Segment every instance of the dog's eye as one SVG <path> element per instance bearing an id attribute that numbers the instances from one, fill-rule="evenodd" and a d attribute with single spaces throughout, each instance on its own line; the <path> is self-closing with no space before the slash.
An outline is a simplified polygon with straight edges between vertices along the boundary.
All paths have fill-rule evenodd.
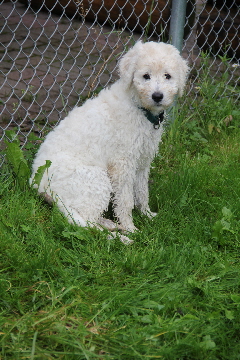
<path id="1" fill-rule="evenodd" d="M 171 75 L 167 73 L 164 74 L 166 79 L 168 80 L 171 79 Z"/>
<path id="2" fill-rule="evenodd" d="M 147 73 L 143 75 L 143 77 L 144 79 L 149 80 L 150 79 L 150 75 Z"/>

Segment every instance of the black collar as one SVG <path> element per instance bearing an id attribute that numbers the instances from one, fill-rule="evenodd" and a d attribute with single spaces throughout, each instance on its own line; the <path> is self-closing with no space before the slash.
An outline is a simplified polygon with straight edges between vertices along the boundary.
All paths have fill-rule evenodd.
<path id="1" fill-rule="evenodd" d="M 153 115 L 149 110 L 144 108 L 140 108 L 144 113 L 144 114 L 149 121 L 153 124 L 154 129 L 159 129 L 161 123 L 163 122 L 164 118 L 164 111 L 157 115 Z"/>

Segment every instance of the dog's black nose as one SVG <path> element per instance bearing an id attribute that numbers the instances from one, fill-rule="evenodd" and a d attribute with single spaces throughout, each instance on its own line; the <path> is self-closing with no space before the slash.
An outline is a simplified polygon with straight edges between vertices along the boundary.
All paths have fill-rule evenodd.
<path id="1" fill-rule="evenodd" d="M 154 92 L 152 95 L 152 99 L 157 103 L 159 103 L 163 98 L 163 93 L 159 92 Z"/>

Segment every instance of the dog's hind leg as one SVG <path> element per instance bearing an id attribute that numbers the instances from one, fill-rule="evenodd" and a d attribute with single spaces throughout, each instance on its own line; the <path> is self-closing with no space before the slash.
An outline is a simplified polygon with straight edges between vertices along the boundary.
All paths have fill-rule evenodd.
<path id="1" fill-rule="evenodd" d="M 70 206 L 66 206 L 59 198 L 59 200 L 57 203 L 59 209 L 67 218 L 69 223 L 75 224 L 79 226 L 84 227 L 88 226 L 87 220 L 83 219 L 83 218 L 77 210 Z M 62 202 L 61 206 L 60 203 L 60 202 Z"/>
<path id="2" fill-rule="evenodd" d="M 109 177 L 104 169 L 96 166 L 82 166 L 72 171 L 65 172 L 64 177 L 61 175 L 57 177 L 53 176 L 50 187 L 55 196 L 54 197 L 58 207 L 68 219 L 70 223 L 75 223 L 80 226 L 92 226 L 97 224 L 102 214 L 108 207 L 111 196 L 112 189 Z"/>
<path id="3" fill-rule="evenodd" d="M 104 228 L 112 232 L 113 231 L 124 231 L 125 229 L 119 224 L 109 219 L 108 219 L 101 217 L 100 218 L 98 224 L 101 228 Z"/>

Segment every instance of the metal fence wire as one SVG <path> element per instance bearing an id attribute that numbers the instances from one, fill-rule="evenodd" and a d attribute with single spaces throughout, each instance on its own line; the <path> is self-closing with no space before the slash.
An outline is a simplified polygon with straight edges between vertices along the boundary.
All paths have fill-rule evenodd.
<path id="1" fill-rule="evenodd" d="M 1 27 L 0 40 L 1 45 L 0 82 L 0 147 L 4 149 L 3 140 L 9 130 L 13 129 L 20 138 L 22 146 L 26 144 L 31 134 L 42 135 L 64 117 L 68 111 L 112 82 L 117 78 L 117 61 L 123 53 L 139 39 L 170 42 L 174 26 L 182 21 L 184 25 L 183 38 L 178 39 L 178 45 L 183 44 L 183 56 L 187 58 L 193 70 L 187 91 L 187 95 L 191 94 L 194 101 L 196 83 L 198 82 L 202 67 L 201 60 L 201 51 L 208 51 L 211 61 L 209 65 L 209 78 L 214 79 L 223 71 L 218 56 L 226 56 L 230 65 L 230 76 L 225 85 L 231 84 L 231 88 L 236 94 L 239 79 L 240 31 L 240 0 L 178 0 L 47 0 L 18 0 L 0 1 L 0 23 Z M 174 29 L 182 37 L 180 29 Z M 239 92 L 235 99 L 239 101 Z M 175 12 L 172 11 L 175 2 Z"/>

